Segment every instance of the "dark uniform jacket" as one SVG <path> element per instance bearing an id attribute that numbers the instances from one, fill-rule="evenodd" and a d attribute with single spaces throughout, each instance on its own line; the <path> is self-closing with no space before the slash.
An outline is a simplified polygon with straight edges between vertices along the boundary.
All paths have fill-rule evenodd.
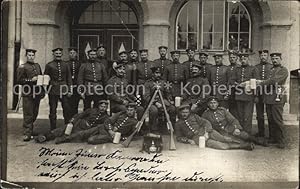
<path id="1" fill-rule="evenodd" d="M 158 84 L 161 86 L 160 90 L 164 99 L 165 99 L 166 106 L 170 105 L 168 100 L 171 100 L 171 97 L 169 89 L 167 89 L 165 85 L 165 81 L 161 79 L 157 81 L 151 79 L 147 81 L 144 86 L 145 88 L 145 93 L 144 98 L 147 104 L 149 103 L 155 91 L 156 90 L 155 85 Z M 154 100 L 160 102 L 159 94 L 157 92 L 156 100 Z"/>
<path id="2" fill-rule="evenodd" d="M 235 83 L 239 84 L 246 81 L 250 81 L 250 79 L 257 79 L 258 77 L 258 72 L 255 66 L 245 65 L 247 66 L 241 66 L 236 68 L 236 71 L 232 78 L 232 81 L 229 82 L 233 84 Z M 236 100 L 245 101 L 253 101 L 255 96 L 256 95 L 252 92 L 254 91 L 246 91 L 246 88 L 244 87 L 237 87 L 236 90 L 235 94 L 235 98 Z"/>
<path id="3" fill-rule="evenodd" d="M 261 84 L 261 85 L 266 86 L 266 94 L 264 94 L 264 103 L 269 104 L 281 104 L 287 102 L 287 97 L 284 91 L 285 89 L 284 85 L 287 79 L 288 75 L 288 69 L 281 65 L 279 66 L 273 66 L 267 80 L 263 81 Z M 277 96 L 280 100 L 281 101 L 276 101 Z M 279 86 L 277 87 L 276 88 L 276 83 Z"/>
<path id="4" fill-rule="evenodd" d="M 139 62 L 137 65 L 137 76 L 138 84 L 142 84 L 148 80 L 152 78 L 152 74 L 151 67 L 153 67 L 154 63 L 153 62 L 148 60 L 149 61 L 143 62 Z"/>
<path id="5" fill-rule="evenodd" d="M 184 93 L 182 97 L 183 97 L 183 102 L 185 102 L 189 104 L 193 104 L 200 105 L 206 102 L 206 98 L 209 96 L 208 92 L 210 91 L 205 91 L 205 93 L 204 94 L 204 89 L 207 90 L 209 90 L 209 83 L 207 79 L 206 78 L 202 78 L 199 73 L 199 75 L 195 77 L 192 77 L 186 81 L 188 82 L 183 86 L 186 86 L 183 90 Z M 200 92 L 197 91 L 199 90 Z M 187 90 L 184 90 L 185 89 Z M 193 91 L 194 90 L 196 91 Z"/>
<path id="6" fill-rule="evenodd" d="M 212 65 L 214 66 L 210 66 L 210 68 L 208 72 L 207 73 L 207 77 L 209 82 L 212 87 L 215 87 L 215 91 L 216 92 L 212 91 L 214 93 L 213 95 L 218 97 L 220 100 L 224 99 L 224 95 L 225 97 L 227 90 L 228 92 L 228 86 L 230 79 L 229 71 L 227 66 L 223 65 L 218 66 L 216 65 Z M 220 87 L 218 91 L 218 86 L 224 86 L 224 89 Z"/>
<path id="7" fill-rule="evenodd" d="M 137 124 L 138 120 L 133 117 L 128 117 L 126 113 L 127 112 L 119 112 L 115 114 L 106 121 L 105 120 L 104 126 L 106 130 L 111 130 L 115 132 L 119 132 L 123 135 L 128 136 L 132 133 L 135 128 L 136 124 Z"/>
<path id="8" fill-rule="evenodd" d="M 231 83 L 232 80 L 235 74 L 237 68 L 241 66 L 242 65 L 236 64 L 230 64 L 228 67 L 228 72 L 230 73 L 228 73 L 230 77 L 229 83 L 230 85 L 230 100 L 235 100 L 235 87 L 234 83 Z"/>
<path id="9" fill-rule="evenodd" d="M 137 85 L 137 81 L 138 83 L 137 79 L 138 75 L 137 77 L 137 67 L 138 61 L 136 60 L 130 60 L 128 63 L 128 68 L 130 71 L 130 75 L 128 75 L 126 76 L 130 84 Z"/>
<path id="10" fill-rule="evenodd" d="M 20 65 L 17 70 L 17 83 L 22 85 L 26 85 L 30 86 L 30 89 L 24 87 L 22 91 L 22 96 L 32 96 L 33 94 L 33 90 L 37 90 L 35 91 L 38 92 L 38 90 L 42 90 L 42 85 L 40 89 L 37 89 L 36 83 L 38 82 L 36 81 L 32 81 L 32 78 L 39 75 L 42 75 L 42 73 L 40 65 L 37 63 L 33 63 L 27 62 L 25 63 Z M 29 90 L 31 91 L 28 91 Z"/>
<path id="11" fill-rule="evenodd" d="M 160 58 L 158 59 L 156 59 L 152 62 L 154 62 L 154 66 L 156 67 L 160 67 L 162 71 L 162 75 L 165 71 L 165 68 L 170 64 L 173 62 L 169 59 L 165 58 L 164 59 Z"/>
<path id="12" fill-rule="evenodd" d="M 72 77 L 71 73 L 70 68 L 66 62 L 62 61 L 56 61 L 54 60 L 46 64 L 44 74 L 50 76 L 50 81 L 49 85 L 51 86 L 51 90 L 50 90 L 49 94 L 54 95 L 61 95 L 61 93 L 65 93 L 67 88 L 65 87 L 62 88 L 62 91 L 60 91 L 61 85 L 67 85 L 69 91 L 72 84 Z"/>
<path id="13" fill-rule="evenodd" d="M 207 73 L 209 72 L 210 68 L 210 67 L 213 65 L 209 63 L 201 64 L 200 62 L 201 67 L 202 65 L 201 73 L 201 77 L 207 78 Z"/>
<path id="14" fill-rule="evenodd" d="M 112 61 L 108 59 L 105 57 L 97 57 L 95 61 L 103 65 L 106 71 L 108 77 L 111 77 L 113 73 L 112 68 Z"/>
<path id="15" fill-rule="evenodd" d="M 210 132 L 212 131 L 212 127 L 209 121 L 205 119 L 202 118 L 196 114 L 191 113 L 188 117 L 187 119 L 179 119 L 175 124 L 175 129 L 177 138 L 177 142 L 178 141 L 186 143 L 187 140 L 185 139 L 191 139 L 195 136 L 204 136 L 205 132 L 209 133 Z"/>
<path id="16" fill-rule="evenodd" d="M 269 76 L 271 72 L 271 67 L 272 69 L 273 65 L 269 63 L 260 63 L 255 66 L 257 68 L 258 74 L 258 78 L 256 78 L 260 80 L 264 80 L 268 79 Z M 262 90 L 263 91 L 258 91 L 258 94 L 262 95 L 264 91 Z"/>
<path id="17" fill-rule="evenodd" d="M 233 132 L 236 128 L 238 129 L 242 129 L 238 121 L 229 111 L 222 107 L 219 107 L 215 110 L 207 109 L 202 115 L 202 117 L 210 122 L 214 130 L 216 130 L 220 132 L 224 131 L 228 133 L 233 133 Z"/>
<path id="18" fill-rule="evenodd" d="M 78 77 L 79 69 L 81 65 L 81 63 L 77 60 L 69 60 L 65 62 L 69 65 L 69 66 L 71 73 L 72 81 L 72 85 L 77 85 L 77 81 Z"/>
<path id="19" fill-rule="evenodd" d="M 115 103 L 122 104 L 124 100 L 126 100 L 130 102 L 135 102 L 135 100 L 136 100 L 134 95 L 130 95 L 127 93 L 126 92 L 126 88 L 128 85 L 128 81 L 125 77 L 113 76 L 108 80 L 107 85 L 111 87 L 107 87 L 107 94 L 110 101 Z M 117 87 L 114 87 L 115 86 Z"/>
<path id="20" fill-rule="evenodd" d="M 199 64 L 200 66 L 200 62 L 199 61 L 194 59 L 195 60 L 188 60 L 184 62 L 183 61 L 183 65 L 186 67 L 187 73 L 187 78 L 190 78 L 191 77 L 191 73 L 192 65 L 195 64 Z"/>

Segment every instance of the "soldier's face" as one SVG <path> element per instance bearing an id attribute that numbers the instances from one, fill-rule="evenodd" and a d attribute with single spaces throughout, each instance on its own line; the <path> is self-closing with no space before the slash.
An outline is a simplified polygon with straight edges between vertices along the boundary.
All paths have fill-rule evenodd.
<path id="1" fill-rule="evenodd" d="M 126 112 L 128 117 L 134 117 L 135 113 L 135 108 L 132 107 L 128 107 Z"/>
<path id="2" fill-rule="evenodd" d="M 73 50 L 69 51 L 69 57 L 71 60 L 75 60 L 77 57 L 77 52 Z"/>
<path id="3" fill-rule="evenodd" d="M 132 51 L 131 53 L 130 51 L 130 57 L 132 60 L 136 60 L 138 56 L 137 52 L 136 51 Z"/>
<path id="4" fill-rule="evenodd" d="M 231 64 L 236 64 L 238 59 L 238 57 L 236 55 L 232 54 L 229 55 L 229 60 Z"/>
<path id="5" fill-rule="evenodd" d="M 195 55 L 195 52 L 193 51 L 189 51 L 187 54 L 189 59 L 194 59 Z"/>
<path id="6" fill-rule="evenodd" d="M 124 66 L 120 66 L 120 67 L 116 69 L 118 75 L 120 76 L 124 76 L 125 74 L 125 67 Z"/>
<path id="7" fill-rule="evenodd" d="M 119 56 L 120 60 L 124 62 L 125 61 L 127 61 L 128 57 L 128 55 L 124 53 Z"/>
<path id="8" fill-rule="evenodd" d="M 208 57 L 204 55 L 201 55 L 200 54 L 199 59 L 202 64 L 206 63 L 208 58 L 206 58 Z"/>
<path id="9" fill-rule="evenodd" d="M 248 65 L 248 57 L 244 56 L 243 55 L 240 59 L 242 65 Z"/>
<path id="10" fill-rule="evenodd" d="M 262 52 L 260 55 L 261 62 L 267 62 L 268 58 L 268 53 Z"/>
<path id="11" fill-rule="evenodd" d="M 158 71 L 154 73 L 155 80 L 156 79 L 162 78 L 161 77 L 161 73 Z"/>
<path id="12" fill-rule="evenodd" d="M 105 103 L 99 104 L 99 108 L 98 106 L 100 112 L 105 112 L 107 109 L 107 104 Z"/>
<path id="13" fill-rule="evenodd" d="M 188 109 L 184 109 L 182 110 L 181 111 L 181 117 L 184 119 L 188 118 L 189 114 L 190 114 L 190 110 Z"/>
<path id="14" fill-rule="evenodd" d="M 100 57 L 104 57 L 106 55 L 106 51 L 105 48 L 102 47 L 98 49 L 97 52 L 97 56 Z"/>
<path id="15" fill-rule="evenodd" d="M 53 53 L 55 60 L 61 60 L 62 55 L 62 51 L 58 50 L 56 51 L 53 52 Z"/>
<path id="16" fill-rule="evenodd" d="M 197 75 L 199 73 L 200 69 L 198 67 L 194 66 L 193 66 L 191 70 L 191 71 L 193 75 Z"/>
<path id="17" fill-rule="evenodd" d="M 172 55 L 173 62 L 174 61 L 178 62 L 179 60 L 180 55 L 175 53 Z"/>
<path id="18" fill-rule="evenodd" d="M 213 110 L 216 110 L 218 108 L 219 104 L 217 101 L 213 100 L 208 103 L 208 107 Z"/>
<path id="19" fill-rule="evenodd" d="M 148 58 L 148 53 L 147 52 L 143 52 L 140 54 L 141 58 L 142 61 L 146 61 Z"/>
<path id="20" fill-rule="evenodd" d="M 95 51 L 91 51 L 89 54 L 89 59 L 91 60 L 95 60 L 97 56 Z"/>
<path id="21" fill-rule="evenodd" d="M 282 65 L 281 64 L 281 57 L 277 56 L 273 56 L 275 57 L 271 57 L 271 60 L 274 66 Z"/>
<path id="22" fill-rule="evenodd" d="M 26 56 L 27 60 L 27 62 L 34 62 L 35 57 L 35 53 L 31 52 L 27 52 Z"/>
<path id="23" fill-rule="evenodd" d="M 215 56 L 214 58 L 216 66 L 217 65 L 222 65 L 222 57 L 220 56 Z"/>
<path id="24" fill-rule="evenodd" d="M 161 57 L 166 57 L 167 51 L 165 48 L 161 48 L 160 50 L 159 48 L 159 53 Z"/>

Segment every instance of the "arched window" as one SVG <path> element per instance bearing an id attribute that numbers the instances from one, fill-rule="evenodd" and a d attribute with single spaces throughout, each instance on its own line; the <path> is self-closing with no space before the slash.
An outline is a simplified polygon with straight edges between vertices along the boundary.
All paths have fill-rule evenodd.
<path id="1" fill-rule="evenodd" d="M 176 38 L 175 49 L 184 50 L 188 48 L 192 48 L 201 49 L 209 51 L 223 51 L 227 49 L 233 49 L 240 50 L 244 48 L 250 48 L 251 42 L 251 22 L 249 14 L 247 10 L 243 4 L 239 2 L 231 2 L 216 0 L 202 0 L 196 1 L 190 0 L 182 7 L 178 14 L 176 22 Z"/>

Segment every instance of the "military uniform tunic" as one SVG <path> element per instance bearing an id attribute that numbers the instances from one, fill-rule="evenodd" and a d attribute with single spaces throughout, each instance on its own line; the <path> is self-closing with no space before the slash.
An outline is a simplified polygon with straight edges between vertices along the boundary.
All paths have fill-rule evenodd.
<path id="1" fill-rule="evenodd" d="M 231 83 L 230 82 L 229 88 L 230 91 L 228 103 L 228 107 L 231 114 L 235 117 L 239 116 L 238 115 L 237 110 L 237 103 L 235 99 L 235 86 Z M 241 66 L 238 64 L 230 64 L 228 67 L 229 77 L 230 75 L 230 80 L 231 82 L 231 79 L 235 74 L 237 68 Z"/>
<path id="2" fill-rule="evenodd" d="M 210 70 L 210 67 L 213 65 L 209 63 L 202 64 L 202 63 L 199 64 L 202 66 L 201 73 L 201 77 L 206 78 L 207 78 L 207 75 Z"/>
<path id="3" fill-rule="evenodd" d="M 160 67 L 162 71 L 162 75 L 165 71 L 165 68 L 170 64 L 173 62 L 169 59 L 165 58 L 158 58 L 160 59 L 156 59 L 152 62 L 154 62 L 154 67 Z"/>
<path id="4" fill-rule="evenodd" d="M 199 64 L 200 66 L 200 62 L 197 60 L 193 59 L 191 60 L 190 60 L 183 62 L 183 64 L 186 68 L 187 72 L 187 78 L 190 78 L 191 76 L 192 65 L 195 64 Z"/>
<path id="5" fill-rule="evenodd" d="M 148 61 L 144 62 L 143 61 L 138 63 L 137 66 L 137 76 L 138 84 L 143 84 L 148 80 L 152 78 L 152 74 L 151 67 L 153 67 L 154 63 L 152 61 L 146 60 Z"/>

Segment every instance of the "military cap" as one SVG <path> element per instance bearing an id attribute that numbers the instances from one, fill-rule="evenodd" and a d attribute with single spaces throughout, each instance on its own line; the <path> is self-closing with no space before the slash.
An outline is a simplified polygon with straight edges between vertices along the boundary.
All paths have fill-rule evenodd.
<path id="1" fill-rule="evenodd" d="M 152 67 L 150 68 L 152 72 L 152 73 L 159 72 L 161 73 L 162 71 L 160 67 Z"/>
<path id="2" fill-rule="evenodd" d="M 187 51 L 185 52 L 189 53 L 191 51 L 195 52 L 197 50 L 193 48 L 189 48 L 185 50 Z"/>
<path id="3" fill-rule="evenodd" d="M 269 51 L 265 49 L 263 50 L 259 50 L 259 52 L 258 50 L 259 54 L 265 53 L 269 53 Z"/>
<path id="4" fill-rule="evenodd" d="M 238 56 L 239 52 L 238 54 L 238 51 L 234 50 L 229 50 L 228 53 L 230 56 L 231 54 L 234 55 Z"/>
<path id="5" fill-rule="evenodd" d="M 101 48 L 107 49 L 106 48 L 103 44 L 101 44 L 95 49 L 97 50 Z"/>
<path id="6" fill-rule="evenodd" d="M 158 48 L 159 50 L 163 48 L 167 50 L 169 48 L 166 46 L 159 46 Z"/>
<path id="7" fill-rule="evenodd" d="M 37 50 L 33 49 L 27 49 L 25 50 L 27 55 L 28 52 L 36 53 Z"/>
<path id="8" fill-rule="evenodd" d="M 130 53 L 134 51 L 137 52 L 139 51 L 136 49 L 132 49 L 128 51 Z"/>
<path id="9" fill-rule="evenodd" d="M 59 51 L 63 51 L 63 48 L 59 48 L 61 47 L 57 48 L 56 48 L 52 50 L 52 52 Z"/>
<path id="10" fill-rule="evenodd" d="M 148 49 L 143 49 L 139 50 L 140 53 L 147 52 L 148 54 Z"/>
<path id="11" fill-rule="evenodd" d="M 210 96 L 207 101 L 208 103 L 212 101 L 217 101 L 218 103 L 219 99 L 219 98 L 215 96 Z"/>
<path id="12" fill-rule="evenodd" d="M 68 50 L 71 51 L 73 50 L 77 52 L 79 50 L 75 47 L 69 47 Z"/>
<path id="13" fill-rule="evenodd" d="M 125 51 L 121 51 L 120 53 L 119 51 L 119 56 L 123 54 L 127 54 L 127 52 Z"/>
<path id="14" fill-rule="evenodd" d="M 108 102 L 107 100 L 100 100 L 99 99 L 98 104 L 103 104 L 104 102 L 107 106 Z"/>
<path id="15" fill-rule="evenodd" d="M 200 64 L 196 63 L 195 63 L 193 61 L 192 66 L 193 67 L 198 67 L 200 70 L 202 67 Z"/>
<path id="16" fill-rule="evenodd" d="M 98 50 L 94 49 L 90 49 L 88 52 L 88 54 L 91 52 L 96 52 Z"/>
<path id="17" fill-rule="evenodd" d="M 274 57 L 277 56 L 281 57 L 282 54 L 277 52 L 273 53 L 272 54 L 271 52 L 270 57 Z"/>
<path id="18" fill-rule="evenodd" d="M 126 66 L 121 62 L 115 62 L 116 64 L 114 68 L 117 69 L 123 66 L 124 67 Z"/>
<path id="19" fill-rule="evenodd" d="M 212 56 L 215 57 L 222 57 L 223 55 L 223 53 L 216 53 Z"/>
<path id="20" fill-rule="evenodd" d="M 132 102 L 130 103 L 129 103 L 125 106 L 128 108 L 133 107 L 131 108 L 135 108 L 137 106 L 136 103 Z"/>
<path id="21" fill-rule="evenodd" d="M 199 56 L 202 56 L 203 55 L 207 57 L 209 56 L 207 53 L 203 52 L 199 52 Z"/>
<path id="22" fill-rule="evenodd" d="M 249 57 L 249 53 L 243 52 L 244 53 L 239 53 L 239 57 Z"/>
<path id="23" fill-rule="evenodd" d="M 176 50 L 170 52 L 171 55 L 176 54 L 180 54 L 180 51 Z"/>
<path id="24" fill-rule="evenodd" d="M 179 109 L 177 110 L 181 110 L 180 111 L 184 109 L 190 109 L 190 105 L 188 104 L 183 104 L 177 108 Z"/>

